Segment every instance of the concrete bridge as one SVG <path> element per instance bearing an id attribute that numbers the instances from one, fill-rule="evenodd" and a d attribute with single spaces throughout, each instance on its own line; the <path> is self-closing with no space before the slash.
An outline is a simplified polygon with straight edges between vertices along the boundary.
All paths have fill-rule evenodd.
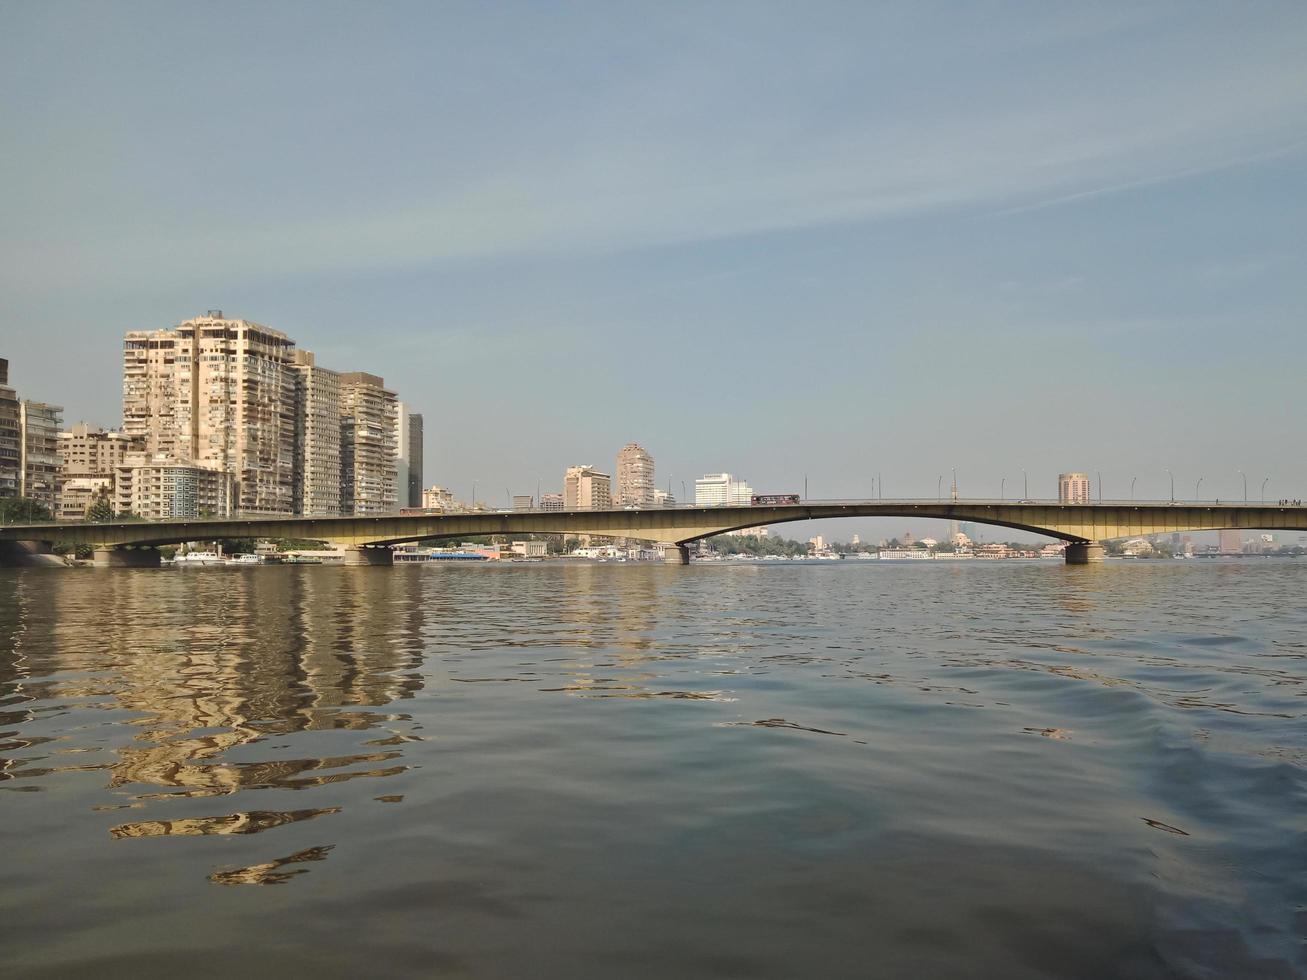
<path id="1" fill-rule="evenodd" d="M 408 542 L 464 538 L 477 535 L 567 534 L 625 538 L 677 545 L 681 562 L 689 562 L 688 543 L 729 530 L 797 521 L 855 517 L 927 518 L 994 525 L 1042 534 L 1069 542 L 1065 559 L 1071 564 L 1102 560 L 1104 541 L 1163 533 L 1234 528 L 1307 531 L 1307 507 L 1225 502 L 1128 501 L 1073 504 L 1045 501 L 952 500 L 848 500 L 812 501 L 773 506 L 683 507 L 592 511 L 503 511 L 355 517 L 248 517 L 150 522 L 54 523 L 0 527 L 0 564 L 25 564 L 55 543 L 92 547 L 96 565 L 130 567 L 158 564 L 158 545 L 229 538 L 296 538 L 326 541 L 346 550 L 346 564 L 383 565 L 392 563 L 388 545 Z"/>

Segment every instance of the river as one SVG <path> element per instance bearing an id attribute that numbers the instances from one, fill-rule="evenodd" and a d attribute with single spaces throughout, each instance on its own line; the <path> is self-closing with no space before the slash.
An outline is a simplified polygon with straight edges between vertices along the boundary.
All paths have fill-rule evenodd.
<path id="1" fill-rule="evenodd" d="M 7 975 L 18 977 L 973 977 L 1298 977 L 1307 969 L 1307 563 L 1287 559 L 1065 565 L 1055 562 L 447 565 L 146 570 L 0 570 L 0 932 Z"/>

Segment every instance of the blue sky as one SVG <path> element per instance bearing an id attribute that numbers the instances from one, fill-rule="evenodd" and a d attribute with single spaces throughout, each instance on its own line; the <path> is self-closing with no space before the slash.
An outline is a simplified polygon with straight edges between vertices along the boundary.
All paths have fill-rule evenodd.
<path id="1" fill-rule="evenodd" d="M 1241 468 L 1273 496 L 1307 497 L 1300 394 L 1307 301 L 1307 6 L 1300 3 L 654 4 L 50 3 L 0 6 L 0 350 L 22 395 L 65 404 L 67 419 L 118 424 L 120 336 L 128 329 L 164 327 L 213 307 L 281 328 L 330 366 L 379 373 L 428 418 L 428 479 L 487 496 L 557 487 L 568 463 L 608 465 L 624 441 L 644 443 L 675 491 L 704 471 L 731 470 L 765 490 L 799 489 L 806 473 L 814 496 L 864 496 L 879 472 L 887 494 L 934 496 L 938 476 L 956 466 L 963 495 L 993 495 L 1031 473 L 1031 493 L 1050 494 L 1058 469 L 1102 471 L 1106 495 L 1167 496 L 1171 467 L 1179 495 L 1239 496 Z"/>

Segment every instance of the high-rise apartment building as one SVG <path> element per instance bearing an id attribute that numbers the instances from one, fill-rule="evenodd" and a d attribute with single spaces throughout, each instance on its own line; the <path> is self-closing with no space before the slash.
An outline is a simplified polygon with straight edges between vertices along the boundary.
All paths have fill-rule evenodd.
<path id="1" fill-rule="evenodd" d="M 1090 502 L 1090 482 L 1087 474 L 1078 472 L 1060 473 L 1058 479 L 1058 497 L 1059 503 L 1070 504 L 1086 504 Z"/>
<path id="2" fill-rule="evenodd" d="M 342 477 L 341 382 L 339 373 L 317 365 L 313 352 L 295 349 L 290 367 L 296 378 L 296 407 L 294 429 L 293 507 L 295 513 L 311 516 L 333 516 L 342 514 Z"/>
<path id="3" fill-rule="evenodd" d="M 407 505 L 413 507 L 420 506 L 423 488 L 424 470 L 424 419 L 421 413 L 409 413 L 408 418 L 408 458 Z M 401 487 L 401 494 L 405 493 Z"/>
<path id="4" fill-rule="evenodd" d="M 397 403 L 395 393 L 384 388 L 384 378 L 362 372 L 349 372 L 341 375 L 341 504 L 343 513 L 354 515 L 378 514 L 394 511 L 398 503 L 396 483 L 397 435 Z"/>
<path id="5" fill-rule="evenodd" d="M 752 487 L 742 480 L 736 480 L 730 473 L 706 474 L 695 482 L 695 506 L 745 506 L 751 503 Z"/>
<path id="6" fill-rule="evenodd" d="M 423 415 L 409 412 L 406 403 L 398 402 L 396 408 L 396 419 L 397 431 L 396 486 L 399 502 L 402 506 L 413 507 L 421 506 L 423 483 Z"/>
<path id="7" fill-rule="evenodd" d="M 564 507 L 568 510 L 599 510 L 610 509 L 612 505 L 611 486 L 611 478 L 588 465 L 570 467 L 565 471 L 564 486 Z"/>
<path id="8" fill-rule="evenodd" d="M 623 447 L 617 455 L 616 489 L 614 502 L 616 506 L 649 507 L 654 504 L 654 459 L 649 453 L 636 443 L 630 443 Z"/>
<path id="9" fill-rule="evenodd" d="M 16 392 L 9 385 L 8 359 L 0 358 L 0 498 L 19 496 L 21 458 L 20 415 L 19 401 Z"/>
<path id="10" fill-rule="evenodd" d="M 24 399 L 19 407 L 21 461 L 19 495 L 42 503 L 53 513 L 57 508 L 60 459 L 58 452 L 58 437 L 62 422 L 62 407 Z"/>
<path id="11" fill-rule="evenodd" d="M 124 343 L 124 432 L 143 441 L 147 452 L 230 474 L 233 483 L 230 507 L 242 513 L 293 513 L 295 496 L 295 429 L 297 377 L 292 365 L 294 343 L 285 334 L 254 322 L 226 319 L 217 309 L 169 330 L 127 332 Z"/>

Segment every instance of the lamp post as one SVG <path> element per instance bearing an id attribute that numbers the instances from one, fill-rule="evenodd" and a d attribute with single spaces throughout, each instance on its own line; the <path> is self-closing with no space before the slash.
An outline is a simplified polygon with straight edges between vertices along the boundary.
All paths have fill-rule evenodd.
<path id="1" fill-rule="evenodd" d="M 1102 505 L 1102 483 L 1101 470 L 1096 473 L 1097 477 L 1098 487 L 1098 496 L 1099 504 Z"/>
<path id="2" fill-rule="evenodd" d="M 1196 483 L 1195 490 L 1195 501 L 1199 500 L 1199 489 L 1203 480 L 1201 476 Z"/>
<path id="3" fill-rule="evenodd" d="M 1265 501 L 1265 492 L 1266 486 L 1269 481 L 1269 476 L 1263 480 L 1261 488 L 1261 502 L 1264 503 Z"/>
<path id="4" fill-rule="evenodd" d="M 942 501 L 942 473 L 937 480 L 937 500 Z"/>
<path id="5" fill-rule="evenodd" d="M 1133 502 L 1135 491 L 1135 484 L 1138 476 L 1132 476 L 1130 494 L 1130 498 Z"/>
<path id="6" fill-rule="evenodd" d="M 472 498 L 472 506 L 475 507 L 476 503 L 477 489 L 477 485 L 478 481 L 474 479 L 473 483 Z"/>
<path id="7" fill-rule="evenodd" d="M 1027 471 L 1022 467 L 1023 483 L 1023 500 L 1029 500 L 1028 481 Z"/>
<path id="8" fill-rule="evenodd" d="M 952 469 L 952 491 L 955 496 L 957 489 L 957 482 L 956 469 L 954 466 Z"/>
<path id="9" fill-rule="evenodd" d="M 883 499 L 883 475 L 878 472 L 877 479 L 877 487 L 878 499 Z"/>
<path id="10" fill-rule="evenodd" d="M 1243 480 L 1243 499 L 1246 504 L 1248 499 L 1247 492 L 1247 477 L 1243 470 L 1238 470 Z"/>
<path id="11" fill-rule="evenodd" d="M 1005 502 L 1005 478 L 1002 478 L 1000 485 L 1000 500 Z"/>
<path id="12" fill-rule="evenodd" d="M 1174 478 L 1173 474 L 1171 470 L 1167 469 L 1166 471 L 1170 479 L 1171 493 L 1170 497 L 1172 503 L 1175 499 L 1174 492 Z"/>

